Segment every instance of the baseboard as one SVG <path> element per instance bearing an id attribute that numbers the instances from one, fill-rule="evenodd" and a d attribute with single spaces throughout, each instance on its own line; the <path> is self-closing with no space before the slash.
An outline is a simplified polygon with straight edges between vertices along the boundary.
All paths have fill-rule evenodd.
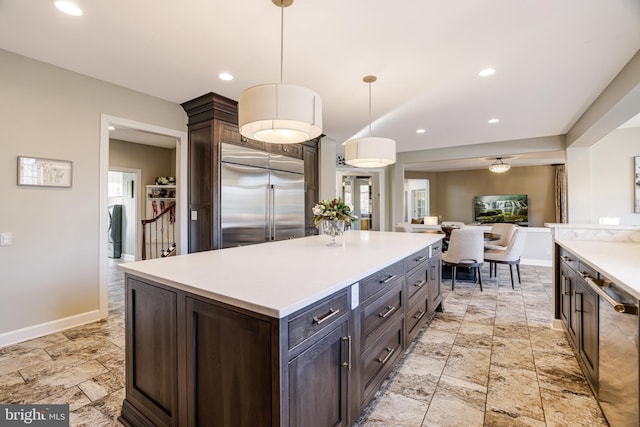
<path id="1" fill-rule="evenodd" d="M 95 310 L 76 315 L 39 324 L 11 331 L 5 332 L 0 334 L 0 348 L 10 345 L 40 337 L 65 330 L 74 327 L 97 321 L 101 319 L 100 310 Z"/>
<path id="2" fill-rule="evenodd" d="M 551 326 L 551 329 L 556 330 L 565 330 L 564 325 L 561 319 L 553 319 L 550 326 Z"/>
<path id="3" fill-rule="evenodd" d="M 522 258 L 520 262 L 521 265 L 537 266 L 550 267 L 552 266 L 552 261 L 550 260 L 530 259 L 528 259 Z"/>

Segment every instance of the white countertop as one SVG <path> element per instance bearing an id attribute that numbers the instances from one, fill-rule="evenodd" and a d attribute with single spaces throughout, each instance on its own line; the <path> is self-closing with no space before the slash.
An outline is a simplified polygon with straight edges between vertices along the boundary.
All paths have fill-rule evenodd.
<path id="1" fill-rule="evenodd" d="M 191 254 L 122 264 L 117 267 L 124 272 L 218 301 L 273 317 L 282 318 L 362 279 L 441 239 L 442 235 L 432 234 L 365 231 L 348 231 L 339 239 L 345 243 L 340 247 L 329 247 L 330 236 L 316 236 Z"/>
<path id="2" fill-rule="evenodd" d="M 572 252 L 596 270 L 621 287 L 629 292 L 635 297 L 640 299 L 640 244 L 634 243 L 624 243 L 608 241 L 578 240 L 555 240 L 558 244 Z"/>

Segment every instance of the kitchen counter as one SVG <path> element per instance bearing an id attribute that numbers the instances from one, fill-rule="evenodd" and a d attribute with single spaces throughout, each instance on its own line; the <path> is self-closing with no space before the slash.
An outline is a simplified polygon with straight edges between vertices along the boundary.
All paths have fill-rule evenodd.
<path id="1" fill-rule="evenodd" d="M 573 240 L 557 239 L 556 243 L 577 255 L 593 268 L 603 274 L 609 279 L 630 293 L 636 298 L 640 299 L 640 244 L 636 243 L 622 243 L 611 241 L 577 240 Z"/>
<path id="2" fill-rule="evenodd" d="M 345 243 L 339 247 L 329 247 L 330 237 L 322 235 L 269 243 L 121 264 L 117 267 L 122 271 L 207 298 L 276 318 L 282 318 L 360 280 L 384 267 L 388 266 L 441 239 L 442 235 L 367 231 L 348 231 L 339 239 Z"/>

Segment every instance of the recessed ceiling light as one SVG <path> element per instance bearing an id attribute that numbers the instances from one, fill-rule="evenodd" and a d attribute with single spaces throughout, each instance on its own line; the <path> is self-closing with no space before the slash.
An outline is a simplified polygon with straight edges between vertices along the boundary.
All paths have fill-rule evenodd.
<path id="1" fill-rule="evenodd" d="M 227 81 L 233 80 L 234 77 L 230 74 L 225 72 L 218 74 L 218 78 L 222 80 Z"/>
<path id="2" fill-rule="evenodd" d="M 479 76 L 485 77 L 493 75 L 496 71 L 494 68 L 485 68 L 479 72 Z"/>
<path id="3" fill-rule="evenodd" d="M 79 16 L 83 15 L 83 13 L 79 6 L 74 2 L 70 0 L 55 0 L 54 5 L 61 11 L 67 14 L 74 16 Z"/>
<path id="4" fill-rule="evenodd" d="M 418 134 L 424 134 L 426 131 L 426 129 L 420 128 L 421 129 L 417 129 L 416 132 Z"/>
<path id="5" fill-rule="evenodd" d="M 494 124 L 499 122 L 500 120 L 496 118 L 493 118 L 489 120 L 488 121 L 489 124 Z"/>
<path id="6" fill-rule="evenodd" d="M 111 130 L 115 130 L 115 127 L 110 125 L 109 127 L 108 125 L 108 129 Z"/>

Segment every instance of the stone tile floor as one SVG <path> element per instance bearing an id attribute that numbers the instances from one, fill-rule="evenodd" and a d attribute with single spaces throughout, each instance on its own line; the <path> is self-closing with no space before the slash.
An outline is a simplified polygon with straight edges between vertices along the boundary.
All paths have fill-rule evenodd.
<path id="1" fill-rule="evenodd" d="M 522 286 L 511 289 L 507 270 L 502 270 L 500 281 L 488 279 L 485 271 L 482 292 L 471 282 L 457 282 L 455 291 L 451 292 L 449 280 L 443 283 L 445 312 L 438 315 L 418 339 L 358 422 L 361 427 L 376 426 L 412 427 L 429 426 L 601 426 L 607 425 L 563 333 L 549 329 L 551 314 L 551 268 L 522 266 Z M 117 261 L 112 261 L 109 268 L 110 315 L 108 319 L 0 349 L 0 403 L 70 403 L 71 426 L 121 426 L 117 420 L 124 397 L 124 325 L 123 276 L 116 269 Z"/>

